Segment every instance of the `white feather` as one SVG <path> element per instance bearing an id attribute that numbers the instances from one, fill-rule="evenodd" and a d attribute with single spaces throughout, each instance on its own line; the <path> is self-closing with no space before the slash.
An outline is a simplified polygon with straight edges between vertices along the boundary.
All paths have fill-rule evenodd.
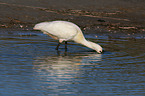
<path id="1" fill-rule="evenodd" d="M 97 51 L 99 53 L 103 52 L 102 51 L 102 47 L 99 45 L 90 41 L 87 41 L 84 36 L 80 28 L 75 24 L 70 22 L 64 21 L 53 21 L 51 22 L 44 22 L 36 24 L 34 27 L 35 30 L 41 30 L 44 34 L 48 34 L 50 36 L 55 39 L 57 39 L 61 42 L 65 41 L 72 40 L 76 42 L 86 46 Z"/>

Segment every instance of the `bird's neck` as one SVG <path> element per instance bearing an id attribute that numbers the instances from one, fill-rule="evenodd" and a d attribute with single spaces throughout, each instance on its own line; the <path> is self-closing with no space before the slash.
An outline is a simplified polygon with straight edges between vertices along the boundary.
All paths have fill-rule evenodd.
<path id="1" fill-rule="evenodd" d="M 87 47 L 97 51 L 98 49 L 102 49 L 102 47 L 100 45 L 90 41 L 86 40 L 83 34 L 81 33 L 83 32 L 79 32 L 74 38 L 73 40 L 77 43 L 79 43 Z"/>
<path id="2" fill-rule="evenodd" d="M 102 48 L 99 44 L 89 41 L 85 39 L 85 41 L 84 39 L 82 43 L 81 41 L 81 44 L 96 51 L 99 53 L 102 52 Z"/>
<path id="3" fill-rule="evenodd" d="M 72 39 L 77 43 L 79 43 L 83 45 L 92 49 L 94 49 L 92 45 L 93 42 L 89 41 L 86 40 L 82 32 L 78 32 L 78 34 Z"/>
<path id="4" fill-rule="evenodd" d="M 93 46 L 94 43 L 85 39 L 80 43 L 83 45 L 87 47 L 95 50 Z"/>

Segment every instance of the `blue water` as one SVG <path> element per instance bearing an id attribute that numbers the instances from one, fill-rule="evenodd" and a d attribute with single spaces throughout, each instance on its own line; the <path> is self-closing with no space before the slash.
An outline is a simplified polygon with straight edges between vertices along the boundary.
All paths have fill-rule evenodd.
<path id="1" fill-rule="evenodd" d="M 145 39 L 143 34 L 133 34 L 128 36 L 127 34 L 113 33 L 112 34 L 105 32 L 107 33 L 85 34 L 86 38 L 91 41 L 97 42 L 104 48 L 105 52 L 102 54 L 98 54 L 90 49 L 80 45 L 73 42 L 69 42 L 68 49 L 67 53 L 64 50 L 64 44 L 61 45 L 61 48 L 58 53 L 55 49 L 57 42 L 46 35 L 36 31 L 9 30 L 1 29 L 0 32 L 0 96 L 118 96 L 116 95 L 125 96 L 145 96 L 145 49 Z"/>

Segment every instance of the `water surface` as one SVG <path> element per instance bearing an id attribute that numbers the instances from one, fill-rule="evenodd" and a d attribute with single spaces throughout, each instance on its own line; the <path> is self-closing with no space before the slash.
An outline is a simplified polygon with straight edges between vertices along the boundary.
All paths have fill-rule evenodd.
<path id="1" fill-rule="evenodd" d="M 131 34 L 123 33 L 125 34 L 104 32 L 93 34 L 85 34 L 86 38 L 91 41 L 98 42 L 104 48 L 105 52 L 102 54 L 98 54 L 90 49 L 80 45 L 73 42 L 69 42 L 68 49 L 67 53 L 64 51 L 64 47 L 63 43 L 58 53 L 55 49 L 57 42 L 49 37 L 37 31 L 16 31 L 0 29 L 0 34 L 0 87 L 0 95 L 3 96 L 91 96 L 114 96 L 118 95 L 125 96 L 144 96 L 145 94 L 144 88 L 145 88 L 145 49 L 145 35 L 137 33 Z"/>

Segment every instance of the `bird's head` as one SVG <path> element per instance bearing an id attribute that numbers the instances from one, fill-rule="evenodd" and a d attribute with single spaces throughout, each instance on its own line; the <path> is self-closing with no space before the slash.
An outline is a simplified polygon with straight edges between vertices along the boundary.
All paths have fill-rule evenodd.
<path id="1" fill-rule="evenodd" d="M 93 47 L 95 47 L 95 49 L 98 53 L 102 53 L 103 52 L 103 48 L 99 45 L 97 44 Z"/>
<path id="2" fill-rule="evenodd" d="M 91 45 L 91 47 L 89 48 L 91 48 L 98 52 L 98 53 L 102 53 L 103 52 L 103 48 L 98 44 L 90 41 L 88 41 Z"/>

